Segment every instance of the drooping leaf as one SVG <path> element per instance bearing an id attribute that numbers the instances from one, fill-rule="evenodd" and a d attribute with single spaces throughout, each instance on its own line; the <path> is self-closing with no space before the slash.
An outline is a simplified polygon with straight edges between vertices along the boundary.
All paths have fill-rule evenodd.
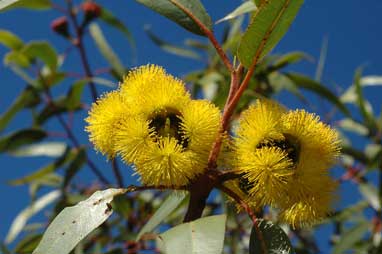
<path id="1" fill-rule="evenodd" d="M 381 208 L 381 201 L 380 201 L 377 188 L 369 183 L 361 183 L 357 186 L 359 186 L 359 190 L 362 195 L 368 202 L 371 207 L 377 211 L 379 211 Z"/>
<path id="2" fill-rule="evenodd" d="M 14 250 L 14 253 L 23 254 L 28 254 L 32 252 L 37 246 L 42 237 L 42 234 L 31 234 L 33 235 L 28 235 L 24 238 L 18 242 Z"/>
<path id="3" fill-rule="evenodd" d="M 342 112 L 347 116 L 351 116 L 349 111 L 345 106 L 338 98 L 335 94 L 334 94 L 327 88 L 321 84 L 303 75 L 295 73 L 287 73 L 286 76 L 292 80 L 298 87 L 309 90 L 313 92 L 332 103 L 333 104 Z"/>
<path id="4" fill-rule="evenodd" d="M 289 254 L 293 253 L 293 248 L 288 237 L 284 231 L 278 226 L 269 221 L 263 220 L 265 219 L 261 219 L 256 222 L 259 233 L 254 225 L 251 232 L 249 247 L 249 254 L 278 253 Z M 268 249 L 264 250 L 262 246 L 265 245 L 264 247 Z"/>
<path id="5" fill-rule="evenodd" d="M 105 38 L 100 28 L 97 24 L 94 23 L 90 25 L 89 29 L 90 33 L 96 44 L 101 53 L 110 64 L 112 67 L 118 74 L 121 78 L 125 74 L 125 70 L 121 62 L 108 43 Z"/>
<path id="6" fill-rule="evenodd" d="M 303 52 L 295 51 L 297 52 L 292 52 L 282 55 L 281 56 L 276 58 L 274 62 L 272 64 L 270 68 L 273 70 L 277 70 L 285 67 L 292 64 L 299 62 L 303 60 L 310 60 L 313 58 L 312 57 Z"/>
<path id="7" fill-rule="evenodd" d="M 201 57 L 197 53 L 192 50 L 174 45 L 166 42 L 161 39 L 157 36 L 147 27 L 145 27 L 145 31 L 151 40 L 158 46 L 163 50 L 169 53 L 174 54 L 180 56 L 186 57 L 199 60 Z"/>
<path id="8" fill-rule="evenodd" d="M 33 254 L 67 254 L 83 239 L 90 233 L 104 222 L 113 212 L 111 208 L 110 203 L 116 195 L 120 195 L 125 193 L 125 189 L 111 189 L 113 188 L 102 191 L 98 191 L 84 201 L 81 202 L 74 206 L 65 208 L 64 210 L 59 213 L 46 230 L 41 241 L 37 247 L 33 252 Z"/>
<path id="9" fill-rule="evenodd" d="M 272 50 L 286 33 L 303 3 L 303 0 L 269 0 L 260 5 L 252 19 L 251 22 L 243 36 L 238 49 L 238 56 L 241 62 L 245 67 L 249 68 L 255 60 L 260 60 Z"/>
<path id="10" fill-rule="evenodd" d="M 65 187 L 69 184 L 71 180 L 81 168 L 83 166 L 87 159 L 86 151 L 84 148 L 80 148 L 73 160 L 70 163 L 65 171 L 65 175 L 63 185 L 63 187 Z"/>
<path id="11" fill-rule="evenodd" d="M 23 47 L 22 52 L 30 58 L 33 59 L 33 58 L 37 58 L 44 62 L 49 68 L 53 71 L 57 68 L 58 60 L 57 54 L 55 50 L 48 42 L 42 41 L 35 41 L 27 44 Z"/>
<path id="12" fill-rule="evenodd" d="M 251 0 L 244 2 L 234 10 L 224 17 L 215 22 L 217 24 L 237 17 L 242 15 L 246 13 L 255 11 L 257 8 L 253 1 Z"/>
<path id="13" fill-rule="evenodd" d="M 212 30 L 212 22 L 210 17 L 202 4 L 199 0 L 138 0 L 136 1 L 144 5 L 158 13 L 166 17 L 180 25 L 189 31 L 199 35 L 205 35 L 203 31 L 199 27 L 179 6 L 181 6 L 186 9 L 202 23 L 209 29 Z"/>
<path id="14" fill-rule="evenodd" d="M 117 29 L 123 33 L 127 38 L 130 44 L 134 49 L 135 47 L 135 43 L 134 39 L 132 35 L 125 25 L 116 17 L 108 10 L 103 7 L 102 6 L 101 16 L 100 14 L 100 19 L 109 25 Z"/>
<path id="15" fill-rule="evenodd" d="M 38 104 L 40 100 L 38 93 L 33 88 L 29 87 L 27 87 L 15 100 L 12 104 L 0 117 L 0 132 L 5 129 L 5 128 L 15 115 L 24 108 Z"/>
<path id="16" fill-rule="evenodd" d="M 65 152 L 65 154 L 60 157 L 53 162 L 48 164 L 49 165 L 44 166 L 37 170 L 36 170 L 29 174 L 20 178 L 7 182 L 12 185 L 18 185 L 30 183 L 35 181 L 40 180 L 44 177 L 50 174 L 67 163 L 71 161 L 77 156 L 78 152 L 78 150 L 74 149 L 73 150 L 69 150 Z"/>
<path id="17" fill-rule="evenodd" d="M 370 227 L 370 222 L 365 220 L 363 220 L 347 231 L 342 234 L 341 235 L 340 239 L 334 246 L 332 252 L 334 254 L 342 254 L 353 247 L 355 243 L 361 240 L 363 235 L 367 232 L 369 227 Z"/>
<path id="18" fill-rule="evenodd" d="M 5 241 L 8 244 L 12 242 L 17 236 L 21 231 L 26 224 L 26 223 L 32 216 L 36 214 L 48 205 L 50 204 L 60 197 L 61 193 L 61 190 L 55 190 L 53 191 L 48 193 L 43 196 L 34 202 L 18 214 L 12 223 L 7 235 Z"/>
<path id="19" fill-rule="evenodd" d="M 0 12 L 17 8 L 22 8 L 36 10 L 43 10 L 51 8 L 51 4 L 50 0 L 32 0 L 34 1 L 28 0 L 3 0 L 1 1 L 0 2 Z"/>
<path id="20" fill-rule="evenodd" d="M 2 44 L 7 47 L 13 50 L 17 50 L 21 48 L 23 46 L 23 42 L 19 37 L 12 33 L 6 30 L 0 29 L 0 44 Z M 1 2 L 0 4 L 1 6 Z"/>
<path id="21" fill-rule="evenodd" d="M 43 131 L 39 129 L 24 129 L 12 133 L 7 135 L 0 138 L 0 152 L 2 152 L 11 151 L 20 147 L 24 145 L 27 145 L 32 143 L 37 142 L 43 139 L 47 136 L 46 132 Z"/>
<path id="22" fill-rule="evenodd" d="M 344 130 L 353 132 L 358 134 L 362 136 L 366 136 L 370 133 L 369 132 L 368 128 L 363 125 L 363 124 L 356 122 L 348 117 L 337 122 L 338 126 Z"/>
<path id="23" fill-rule="evenodd" d="M 31 77 L 30 76 L 29 74 L 19 67 L 13 64 L 10 64 L 9 67 L 13 72 L 17 75 L 29 85 L 37 89 L 40 89 L 41 87 L 41 85 L 35 80 Z"/>
<path id="24" fill-rule="evenodd" d="M 13 156 L 22 157 L 43 156 L 54 157 L 58 157 L 62 156 L 65 152 L 67 148 L 67 144 L 63 142 L 44 142 L 46 143 L 42 143 L 27 145 L 11 151 L 10 154 Z"/>
<path id="25" fill-rule="evenodd" d="M 3 59 L 4 65 L 8 66 L 9 65 L 14 64 L 23 68 L 26 68 L 30 66 L 31 62 L 29 58 L 23 53 L 19 51 L 14 51 L 16 50 L 12 51 L 11 51 L 6 54 L 5 55 Z"/>
<path id="26" fill-rule="evenodd" d="M 171 194 L 165 199 L 161 205 L 146 224 L 145 224 L 139 232 L 136 238 L 136 242 L 137 240 L 138 242 L 142 235 L 143 235 L 150 232 L 158 226 L 163 220 L 164 219 L 169 216 L 170 213 L 179 206 L 179 204 L 183 201 L 186 196 L 186 194 L 182 192 L 174 194 Z"/>
<path id="27" fill-rule="evenodd" d="M 188 223 L 181 224 L 159 235 L 158 243 L 161 251 L 170 254 L 174 253 L 191 254 L 221 254 L 223 250 L 226 217 L 226 216 L 227 215 L 216 215 L 202 218 Z"/>

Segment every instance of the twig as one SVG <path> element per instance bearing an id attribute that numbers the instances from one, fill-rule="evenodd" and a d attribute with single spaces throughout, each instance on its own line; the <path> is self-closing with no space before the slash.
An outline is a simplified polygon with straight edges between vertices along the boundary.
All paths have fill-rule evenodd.
<path id="1" fill-rule="evenodd" d="M 257 222 L 257 218 L 256 216 L 248 204 L 241 199 L 237 194 L 230 189 L 226 187 L 223 185 L 219 185 L 218 188 L 235 200 L 247 213 L 251 219 L 256 232 L 257 236 L 260 241 L 261 246 L 263 250 L 263 254 L 267 254 L 268 253 L 266 245 L 264 240 L 263 235 L 258 226 Z"/>
<path id="2" fill-rule="evenodd" d="M 215 48 L 218 54 L 229 71 L 231 72 L 234 70 L 232 65 L 231 62 L 227 56 L 219 43 L 211 30 L 204 25 L 197 17 L 186 8 L 175 0 L 171 0 L 169 1 L 180 9 L 196 23 L 201 30 L 207 37 Z"/>

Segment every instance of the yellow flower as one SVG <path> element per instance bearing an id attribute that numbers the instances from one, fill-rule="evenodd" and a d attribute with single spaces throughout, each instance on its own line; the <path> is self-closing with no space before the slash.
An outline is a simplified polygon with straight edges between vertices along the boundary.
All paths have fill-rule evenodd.
<path id="1" fill-rule="evenodd" d="M 129 109 L 132 114 L 142 114 L 146 116 L 157 112 L 169 110 L 174 110 L 185 107 L 191 101 L 190 94 L 186 91 L 184 82 L 166 73 L 162 67 L 154 65 L 147 65 L 132 70 L 124 79 L 120 87 L 120 91 L 129 103 L 130 107 Z"/>
<path id="2" fill-rule="evenodd" d="M 104 95 L 93 104 L 88 116 L 85 120 L 88 124 L 85 129 L 89 134 L 90 141 L 94 144 L 95 148 L 103 154 L 105 154 L 109 157 L 114 157 L 116 153 L 115 152 L 115 132 L 116 128 L 121 120 L 128 115 L 128 108 L 126 104 L 123 99 L 117 91 L 113 91 Z"/>
<path id="3" fill-rule="evenodd" d="M 337 133 L 327 125 L 320 122 L 318 117 L 303 110 L 298 110 L 286 112 L 268 102 L 258 101 L 256 105 L 244 112 L 237 132 L 235 153 L 237 160 L 237 170 L 248 182 L 247 190 L 250 196 L 264 205 L 270 205 L 283 209 L 283 219 L 293 225 L 308 225 L 316 222 L 325 215 L 330 209 L 335 183 L 329 176 L 328 169 L 334 164 L 339 153 L 339 142 Z M 300 214 L 299 218 L 296 214 Z"/>
<path id="4" fill-rule="evenodd" d="M 131 117 L 122 119 L 116 131 L 116 148 L 125 162 L 135 164 L 135 169 L 140 176 L 143 183 L 150 185 L 183 186 L 187 184 L 205 170 L 209 152 L 218 132 L 220 119 L 220 112 L 215 106 L 205 100 L 191 100 L 183 82 L 166 73 L 163 68 L 152 65 L 148 65 L 130 72 L 121 85 L 120 92 L 128 103 Z"/>

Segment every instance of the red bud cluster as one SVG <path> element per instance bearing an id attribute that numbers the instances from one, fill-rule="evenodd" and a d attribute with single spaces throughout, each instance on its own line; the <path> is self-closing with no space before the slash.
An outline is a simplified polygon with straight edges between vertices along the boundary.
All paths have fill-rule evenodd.
<path id="1" fill-rule="evenodd" d="M 63 17 L 56 18 L 56 19 L 52 21 L 50 26 L 53 31 L 65 37 L 69 37 L 70 36 L 69 34 L 68 23 L 67 18 L 63 16 Z"/>
<path id="2" fill-rule="evenodd" d="M 87 23 L 101 15 L 101 7 L 95 3 L 93 2 L 86 2 L 81 5 L 81 9 L 84 13 L 84 17 L 85 23 Z"/>

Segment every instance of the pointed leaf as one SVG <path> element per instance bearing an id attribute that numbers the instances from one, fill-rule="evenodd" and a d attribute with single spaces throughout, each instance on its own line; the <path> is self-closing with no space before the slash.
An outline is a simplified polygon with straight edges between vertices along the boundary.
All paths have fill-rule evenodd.
<path id="1" fill-rule="evenodd" d="M 251 0 L 244 2 L 234 10 L 224 17 L 215 22 L 217 24 L 237 17 L 242 15 L 246 13 L 255 11 L 257 8 L 253 1 Z"/>
<path id="2" fill-rule="evenodd" d="M 164 253 L 171 254 L 179 253 L 184 254 L 221 254 L 223 250 L 226 218 L 226 215 L 217 215 L 203 218 L 187 223 L 182 224 L 171 229 L 159 235 L 158 243 L 161 249 Z"/>
<path id="3" fill-rule="evenodd" d="M 22 157 L 40 156 L 57 157 L 62 156 L 65 152 L 67 148 L 67 144 L 63 142 L 45 142 L 47 143 L 42 143 L 29 145 L 13 150 L 9 153 L 13 156 Z"/>
<path id="4" fill-rule="evenodd" d="M 136 238 L 136 241 L 140 241 L 139 240 L 143 234 L 151 232 L 154 229 L 166 218 L 170 215 L 170 213 L 174 211 L 184 199 L 187 195 L 183 192 L 178 192 L 180 193 L 171 193 L 163 202 L 150 219 L 142 228 L 138 234 Z"/>
<path id="5" fill-rule="evenodd" d="M 211 19 L 202 4 L 199 0 L 136 0 L 140 3 L 155 11 L 164 16 L 177 23 L 189 31 L 199 35 L 205 35 L 203 31 L 199 27 L 179 6 L 179 5 L 186 9 L 200 21 L 209 29 L 212 30 L 212 24 Z"/>
<path id="6" fill-rule="evenodd" d="M 257 10 L 241 40 L 238 51 L 238 56 L 241 62 L 245 67 L 249 68 L 255 60 L 260 60 L 272 50 L 286 33 L 303 3 L 303 0 L 270 0 L 264 2 Z"/>
<path id="7" fill-rule="evenodd" d="M 23 43 L 21 39 L 19 37 L 12 33 L 6 30 L 0 29 L 0 44 L 2 44 L 7 47 L 11 49 L 16 50 L 20 49 L 23 45 Z M 1 2 L 0 4 L 1 5 Z M 1 10 L 1 7 L 0 8 Z"/>
<path id="8" fill-rule="evenodd" d="M 1 0 L 0 3 L 0 11 L 4 11 L 13 9 L 17 8 L 21 8 L 37 10 L 41 10 L 48 9 L 52 6 L 50 0 L 32 0 L 34 1 L 28 0 Z"/>
<path id="9" fill-rule="evenodd" d="M 58 61 L 57 54 L 55 50 L 48 42 L 42 41 L 36 41 L 34 42 L 28 43 L 22 50 L 22 52 L 30 58 L 33 59 L 33 58 L 37 58 L 43 61 L 52 71 L 56 69 L 57 67 Z"/>
<path id="10" fill-rule="evenodd" d="M 98 191 L 96 192 L 86 200 L 81 202 L 74 206 L 66 208 L 59 213 L 46 230 L 41 241 L 37 247 L 33 252 L 33 254 L 67 254 L 83 239 L 90 233 L 104 222 L 113 212 L 110 206 L 110 203 L 116 195 L 120 195 L 126 192 L 124 189 L 111 189 L 113 188 L 102 191 Z"/>
<path id="11" fill-rule="evenodd" d="M 101 53 L 110 64 L 112 67 L 118 74 L 121 78 L 125 74 L 125 70 L 121 62 L 117 56 L 109 45 L 104 36 L 100 28 L 97 24 L 94 23 L 90 25 L 89 29 L 90 33 L 94 40 L 97 46 Z"/>
<path id="12" fill-rule="evenodd" d="M 61 196 L 61 192 L 60 190 L 56 190 L 46 194 L 34 202 L 29 206 L 25 209 L 19 213 L 12 223 L 5 240 L 5 243 L 9 244 L 10 243 L 14 240 L 21 231 L 26 224 L 27 221 L 34 215 L 53 202 Z"/>
<path id="13" fill-rule="evenodd" d="M 367 200 L 370 206 L 377 211 L 379 211 L 381 208 L 381 202 L 378 195 L 378 191 L 376 187 L 370 184 L 366 183 L 361 183 L 357 186 L 359 186 L 359 190 L 365 199 L 366 200 Z"/>
<path id="14" fill-rule="evenodd" d="M 254 226 L 252 229 L 250 238 L 249 251 L 250 254 L 277 253 L 289 254 L 293 253 L 293 249 L 289 239 L 285 232 L 277 225 L 263 219 L 257 221 L 259 232 L 258 232 Z M 260 241 L 264 241 L 265 247 L 268 249 L 264 250 L 263 245 Z M 262 234 L 260 237 L 258 233 Z"/>
<path id="15" fill-rule="evenodd" d="M 0 152 L 10 151 L 18 148 L 21 146 L 29 144 L 40 141 L 41 140 L 47 136 L 46 132 L 43 131 L 39 129 L 26 129 L 18 131 L 17 131 L 10 134 L 6 136 L 0 138 Z"/>
<path id="16" fill-rule="evenodd" d="M 332 253 L 335 254 L 341 254 L 345 253 L 345 251 L 352 249 L 355 244 L 362 239 L 362 238 L 367 231 L 370 226 L 370 222 L 366 221 L 367 220 L 363 220 L 358 224 L 356 225 L 346 232 L 344 232 L 341 236 L 340 241 L 335 245 L 334 246 Z"/>

